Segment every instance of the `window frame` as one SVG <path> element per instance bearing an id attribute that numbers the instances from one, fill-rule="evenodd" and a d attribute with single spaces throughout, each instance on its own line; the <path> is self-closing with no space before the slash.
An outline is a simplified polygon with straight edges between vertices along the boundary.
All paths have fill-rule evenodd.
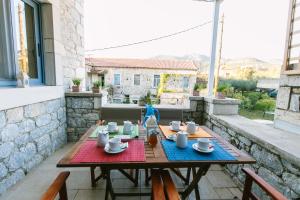
<path id="1" fill-rule="evenodd" d="M 134 74 L 133 79 L 133 85 L 136 86 L 140 86 L 141 84 L 141 74 Z M 138 76 L 139 78 L 139 84 L 135 84 L 135 77 Z"/>
<path id="2" fill-rule="evenodd" d="M 113 78 L 113 85 L 116 86 L 121 86 L 121 74 L 119 73 L 114 73 Z M 117 85 L 115 81 L 115 75 L 119 75 L 119 84 Z"/>
<path id="3" fill-rule="evenodd" d="M 16 26 L 17 26 L 15 18 L 15 4 L 14 0 L 8 2 L 7 0 L 1 0 L 4 6 L 4 10 L 8 10 L 8 13 L 3 13 L 6 14 L 4 21 L 7 31 L 9 34 L 6 33 L 5 37 L 6 41 L 11 41 L 7 45 L 9 49 L 7 52 L 10 59 L 9 64 L 14 72 L 14 80 L 8 81 L 4 80 L 4 81 L 0 80 L 0 86 L 17 86 L 17 76 L 19 72 L 18 58 L 17 51 L 17 32 Z M 43 50 L 42 35 L 42 25 L 41 10 L 41 6 L 39 2 L 32 0 L 20 0 L 27 4 L 33 8 L 34 15 L 34 19 L 35 33 L 34 31 L 35 39 L 35 49 L 37 69 L 37 78 L 29 78 L 29 84 L 34 86 L 35 85 L 43 85 L 44 81 L 43 55 L 42 48 Z"/>
<path id="4" fill-rule="evenodd" d="M 160 83 L 160 78 L 161 78 L 159 74 L 155 74 L 153 77 L 153 88 L 158 88 Z M 156 86 L 155 84 L 156 80 L 155 82 L 156 78 L 154 77 L 158 76 L 159 77 L 159 81 L 158 82 Z"/>

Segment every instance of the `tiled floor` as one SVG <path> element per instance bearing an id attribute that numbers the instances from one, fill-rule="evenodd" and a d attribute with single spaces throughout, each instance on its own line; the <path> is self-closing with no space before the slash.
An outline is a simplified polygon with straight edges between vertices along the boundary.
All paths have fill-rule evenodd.
<path id="1" fill-rule="evenodd" d="M 85 200 L 104 199 L 105 191 L 105 180 L 100 180 L 96 188 L 91 188 L 89 169 L 83 168 L 76 168 L 60 169 L 56 168 L 56 164 L 61 157 L 69 150 L 72 144 L 68 144 L 46 160 L 40 165 L 29 173 L 25 178 L 0 197 L 0 200 L 28 200 L 39 199 L 43 193 L 55 178 L 60 171 L 67 170 L 71 171 L 71 174 L 67 182 L 69 200 Z M 202 178 L 199 184 L 201 199 L 234 199 L 234 196 L 241 200 L 241 192 L 232 181 L 229 176 L 225 174 L 220 166 L 214 165 L 209 170 L 205 177 Z M 139 187 L 134 187 L 132 183 L 126 179 L 123 175 L 116 171 L 117 172 L 113 172 L 113 186 L 117 192 L 127 191 L 138 192 L 150 192 L 151 187 L 144 185 L 144 174 L 142 170 L 141 174 Z M 173 175 L 172 176 L 178 188 L 183 188 L 183 184 L 180 179 Z M 150 199 L 150 197 L 119 197 L 116 199 L 124 199 L 128 200 L 133 199 Z M 193 192 L 188 199 L 195 199 Z"/>

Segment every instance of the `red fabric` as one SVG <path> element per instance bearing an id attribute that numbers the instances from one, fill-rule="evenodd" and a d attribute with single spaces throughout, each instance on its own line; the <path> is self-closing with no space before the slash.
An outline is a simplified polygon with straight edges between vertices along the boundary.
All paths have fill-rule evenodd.
<path id="1" fill-rule="evenodd" d="M 141 140 L 136 139 L 128 141 L 128 145 L 129 147 L 124 151 L 118 154 L 109 154 L 105 152 L 103 147 L 97 147 L 97 143 L 96 140 L 88 140 L 83 144 L 82 145 L 79 150 L 74 156 L 71 161 L 71 163 L 96 163 L 117 162 L 128 162 L 141 161 L 145 161 L 145 159 L 144 140 Z"/>

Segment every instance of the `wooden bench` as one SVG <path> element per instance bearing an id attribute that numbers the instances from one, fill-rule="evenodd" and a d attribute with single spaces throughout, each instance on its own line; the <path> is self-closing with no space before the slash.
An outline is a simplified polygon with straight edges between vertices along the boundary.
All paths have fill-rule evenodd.
<path id="1" fill-rule="evenodd" d="M 242 168 L 243 172 L 245 172 L 246 176 L 244 187 L 243 196 L 242 200 L 247 200 L 251 199 L 258 200 L 259 198 L 251 191 L 253 183 L 254 182 L 274 200 L 287 200 L 287 198 L 285 197 L 273 187 L 256 174 L 251 170 L 247 168 Z"/>
<path id="2" fill-rule="evenodd" d="M 152 192 L 151 199 L 154 200 L 179 200 L 180 198 L 179 194 L 173 181 L 168 170 L 151 169 Z"/>
<path id="3" fill-rule="evenodd" d="M 71 172 L 67 171 L 64 171 L 66 172 L 61 172 L 54 181 L 48 189 L 43 195 L 40 200 L 54 200 L 58 193 L 59 193 L 60 200 L 68 200 L 66 184 L 66 181 Z"/>

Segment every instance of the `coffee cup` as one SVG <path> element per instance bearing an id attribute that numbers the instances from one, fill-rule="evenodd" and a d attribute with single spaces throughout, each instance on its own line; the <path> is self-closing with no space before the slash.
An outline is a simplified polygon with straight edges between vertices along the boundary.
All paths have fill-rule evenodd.
<path id="1" fill-rule="evenodd" d="M 117 130 L 117 123 L 115 122 L 108 122 L 107 129 L 109 132 L 113 132 Z"/>
<path id="2" fill-rule="evenodd" d="M 208 150 L 210 146 L 211 141 L 210 140 L 209 138 L 200 138 L 197 140 L 198 144 L 198 148 L 204 150 Z"/>
<path id="3" fill-rule="evenodd" d="M 121 147 L 120 148 L 121 142 L 121 138 L 116 137 L 109 140 L 109 147 L 111 151 L 116 151 L 120 149 Z"/>
<path id="4" fill-rule="evenodd" d="M 180 130 L 180 126 L 181 122 L 179 121 L 172 121 L 171 123 L 170 121 L 170 125 L 172 129 L 173 130 Z"/>

